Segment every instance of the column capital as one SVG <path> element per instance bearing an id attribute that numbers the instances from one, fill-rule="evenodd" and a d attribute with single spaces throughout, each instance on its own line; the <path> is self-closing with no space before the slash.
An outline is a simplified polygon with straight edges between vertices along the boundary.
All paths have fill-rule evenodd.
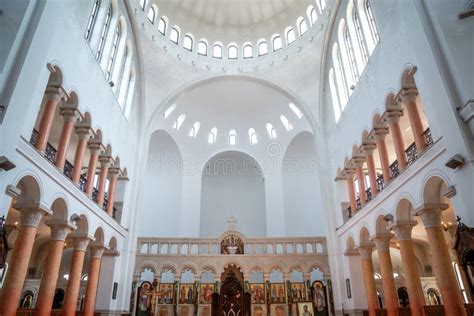
<path id="1" fill-rule="evenodd" d="M 388 128 L 389 127 L 385 127 L 379 126 L 381 127 L 376 127 L 373 129 L 372 136 L 376 141 L 383 140 L 384 140 L 386 135 L 389 133 Z"/>
<path id="2" fill-rule="evenodd" d="M 441 204 L 437 205 L 425 205 L 421 210 L 417 211 L 416 215 L 419 215 L 424 224 L 425 228 L 429 228 L 438 227 L 442 226 L 442 211 L 448 208 L 448 204 Z"/>
<path id="3" fill-rule="evenodd" d="M 109 172 L 108 173 L 111 178 L 118 178 L 118 177 L 120 174 L 120 168 L 113 166 L 109 168 Z"/>
<path id="4" fill-rule="evenodd" d="M 91 258 L 96 259 L 101 259 L 103 255 L 106 248 L 104 245 L 100 244 L 91 244 L 89 247 Z"/>
<path id="5" fill-rule="evenodd" d="M 418 90 L 415 88 L 403 88 L 400 92 L 399 96 L 399 100 L 406 104 L 409 103 L 415 102 L 418 95 Z"/>
<path id="6" fill-rule="evenodd" d="M 87 126 L 77 125 L 75 127 L 75 131 L 79 138 L 79 139 L 84 140 L 89 140 L 91 135 L 91 128 Z"/>
<path id="7" fill-rule="evenodd" d="M 44 207 L 37 205 L 30 205 L 14 204 L 14 208 L 20 211 L 20 226 L 38 227 L 41 222 L 42 218 L 46 215 L 51 215 L 52 211 Z"/>
<path id="8" fill-rule="evenodd" d="M 364 155 L 366 157 L 372 154 L 376 147 L 376 144 L 374 143 L 365 143 L 363 144 L 362 144 L 361 148 Z"/>
<path id="9" fill-rule="evenodd" d="M 350 257 L 351 256 L 359 256 L 360 254 L 359 250 L 357 249 L 349 249 L 344 252 L 344 256 Z"/>
<path id="10" fill-rule="evenodd" d="M 92 154 L 98 154 L 100 152 L 101 148 L 101 143 L 93 139 L 89 139 L 87 146 L 90 150 Z"/>
<path id="11" fill-rule="evenodd" d="M 59 114 L 64 117 L 63 118 L 65 122 L 71 122 L 75 123 L 77 120 L 78 116 L 78 112 L 76 108 L 70 105 L 67 105 L 67 104 L 60 107 L 60 111 Z"/>
<path id="12" fill-rule="evenodd" d="M 112 163 L 112 160 L 110 155 L 107 154 L 109 153 L 104 152 L 99 155 L 99 162 L 101 163 L 101 167 L 103 168 L 106 167 L 110 167 Z"/>
<path id="13" fill-rule="evenodd" d="M 358 248 L 357 248 L 363 260 L 364 259 L 371 259 L 374 246 L 375 246 L 374 243 L 370 242 L 366 243 L 363 243 L 359 244 Z"/>
<path id="14" fill-rule="evenodd" d="M 416 221 L 401 221 L 403 222 L 398 222 L 389 227 L 395 232 L 395 235 L 398 241 L 402 241 L 411 240 L 411 234 L 413 227 L 417 225 L 419 223 Z"/>
<path id="15" fill-rule="evenodd" d="M 65 241 L 70 231 L 76 228 L 77 227 L 73 224 L 66 222 L 68 221 L 54 219 L 50 219 L 50 220 L 45 221 L 45 224 L 49 226 L 51 230 L 51 240 Z"/>
<path id="16" fill-rule="evenodd" d="M 121 255 L 120 251 L 113 249 L 107 249 L 109 250 L 104 250 L 103 256 L 117 257 Z"/>
<path id="17" fill-rule="evenodd" d="M 393 109 L 395 110 L 390 110 L 386 112 L 385 111 L 384 117 L 385 121 L 390 125 L 390 124 L 399 123 L 400 117 L 403 116 L 403 112 L 400 108 L 400 110 L 396 109 L 398 110 Z"/>
<path id="18" fill-rule="evenodd" d="M 361 156 L 354 156 L 352 159 L 353 162 L 357 169 L 358 168 L 362 168 L 363 165 L 365 161 L 365 157 Z"/>
<path id="19" fill-rule="evenodd" d="M 73 250 L 76 251 L 81 251 L 85 252 L 90 241 L 94 240 L 95 239 L 91 236 L 86 234 L 82 235 L 74 235 L 71 237 L 73 240 Z"/>
<path id="20" fill-rule="evenodd" d="M 54 86 L 50 85 L 46 87 L 45 92 L 46 100 L 51 101 L 59 102 L 66 97 L 64 91 L 61 86 Z"/>
<path id="21" fill-rule="evenodd" d="M 382 234 L 376 234 L 372 239 L 375 243 L 375 244 L 377 251 L 381 252 L 382 251 L 389 251 L 390 247 L 390 242 L 393 236 L 391 233 L 384 233 Z"/>
<path id="22" fill-rule="evenodd" d="M 350 167 L 348 168 L 344 168 L 343 173 L 343 174 L 346 178 L 347 179 L 353 179 L 355 175 L 356 171 L 354 168 Z"/>

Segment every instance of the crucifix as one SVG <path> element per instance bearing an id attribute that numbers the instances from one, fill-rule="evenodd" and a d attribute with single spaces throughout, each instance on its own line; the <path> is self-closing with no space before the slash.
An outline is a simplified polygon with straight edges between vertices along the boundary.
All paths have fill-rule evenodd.
<path id="1" fill-rule="evenodd" d="M 226 221 L 228 225 L 228 230 L 231 231 L 235 231 L 236 229 L 236 225 L 238 221 L 237 220 L 234 216 L 231 215 L 227 221 Z"/>

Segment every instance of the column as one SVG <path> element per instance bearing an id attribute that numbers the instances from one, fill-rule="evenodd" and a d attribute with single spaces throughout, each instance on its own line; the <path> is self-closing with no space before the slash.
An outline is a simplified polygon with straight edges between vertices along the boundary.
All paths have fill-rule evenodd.
<path id="1" fill-rule="evenodd" d="M 442 216 L 441 217 L 442 210 L 447 208 L 447 205 L 430 205 L 429 207 L 422 210 L 417 213 L 421 218 L 425 227 L 428 237 L 430 248 L 432 255 L 432 265 L 443 300 L 445 311 L 447 315 L 466 315 L 463 304 L 459 287 L 456 280 L 451 261 L 447 244 L 445 238 L 443 228 L 441 224 Z"/>
<path id="2" fill-rule="evenodd" d="M 418 223 L 415 221 L 411 221 L 407 222 L 399 222 L 390 228 L 395 232 L 395 234 L 399 245 L 404 273 L 409 297 L 411 314 L 414 316 L 423 316 L 424 314 L 423 307 L 425 304 L 424 296 L 421 284 L 420 277 L 417 265 L 413 242 L 411 238 L 411 234 L 412 228 Z"/>
<path id="3" fill-rule="evenodd" d="M 120 172 L 119 168 L 113 167 L 115 168 L 110 168 L 109 172 L 110 176 L 108 192 L 108 196 L 107 213 L 111 216 L 113 216 L 113 211 L 115 199 L 115 195 L 117 180 Z"/>
<path id="4" fill-rule="evenodd" d="M 397 291 L 393 273 L 393 268 L 391 260 L 390 251 L 390 241 L 393 235 L 389 234 L 377 234 L 374 239 L 379 257 L 379 263 L 381 272 L 382 282 L 383 282 L 384 300 L 388 315 L 390 316 L 392 315 L 397 316 L 398 312 L 399 304 Z"/>
<path id="5" fill-rule="evenodd" d="M 366 191 L 365 179 L 365 175 L 362 168 L 364 163 L 364 158 L 360 157 L 356 157 L 358 158 L 354 158 L 354 160 L 356 167 L 356 172 L 358 181 L 360 200 L 361 198 L 361 203 L 365 203 L 368 199 Z"/>
<path id="6" fill-rule="evenodd" d="M 101 261 L 105 248 L 101 245 L 94 245 L 90 247 L 90 252 L 91 256 L 89 268 L 88 278 L 84 303 L 83 308 L 83 316 L 93 316 L 97 293 L 97 289 L 99 278 Z"/>
<path id="7" fill-rule="evenodd" d="M 51 221 L 46 224 L 51 227 L 51 239 L 49 243 L 48 255 L 46 261 L 38 295 L 35 315 L 47 316 L 51 314 L 52 305 L 55 293 L 56 285 L 62 257 L 65 240 L 72 226 L 64 222 L 59 222 Z"/>
<path id="8" fill-rule="evenodd" d="M 350 205 L 352 214 L 354 214 L 357 210 L 355 193 L 354 180 L 354 170 L 352 169 L 346 169 L 345 172 L 346 177 L 348 185 L 348 192 L 350 201 Z"/>
<path id="9" fill-rule="evenodd" d="M 416 101 L 417 96 L 418 92 L 416 88 L 410 88 L 408 89 L 402 89 L 400 99 L 405 104 L 405 108 L 408 114 L 408 117 L 410 122 L 411 130 L 413 134 L 416 146 L 418 153 L 423 152 L 426 148 L 426 140 L 425 140 L 423 127 Z"/>
<path id="10" fill-rule="evenodd" d="M 378 193 L 377 178 L 374 159 L 373 155 L 373 151 L 375 148 L 375 144 L 369 144 L 371 143 L 367 144 L 363 144 L 362 148 L 364 153 L 367 164 L 369 178 L 371 190 L 372 197 L 373 197 Z"/>
<path id="11" fill-rule="evenodd" d="M 86 186 L 86 190 L 85 192 L 87 196 L 92 197 L 92 193 L 94 185 L 94 179 L 96 172 L 97 163 L 99 155 L 100 149 L 100 144 L 91 141 L 87 143 L 90 150 L 90 156 L 88 165 L 88 169 L 86 177 L 87 182 Z"/>
<path id="12" fill-rule="evenodd" d="M 361 244 L 358 248 L 361 258 L 362 268 L 364 276 L 364 283 L 369 313 L 369 316 L 376 316 L 376 310 L 379 308 L 375 282 L 374 277 L 374 270 L 372 260 L 372 253 L 374 245 L 371 243 L 366 244 Z"/>
<path id="13" fill-rule="evenodd" d="M 109 168 L 111 163 L 111 157 L 106 154 L 100 154 L 99 159 L 101 166 L 100 174 L 99 178 L 98 189 L 97 203 L 101 208 L 102 206 L 104 201 L 105 193 L 106 180 L 107 180 Z"/>
<path id="14" fill-rule="evenodd" d="M 374 133 L 376 141 L 376 145 L 379 155 L 381 165 L 382 169 L 383 177 L 385 185 L 388 184 L 391 179 L 391 174 L 389 166 L 390 166 L 388 155 L 388 153 L 385 141 L 385 137 L 388 133 L 388 129 L 384 127 L 380 127 L 382 128 L 376 128 Z"/>
<path id="15" fill-rule="evenodd" d="M 75 316 L 78 297 L 79 295 L 80 285 L 85 254 L 86 249 L 90 239 L 88 236 L 73 236 L 73 252 L 71 260 L 71 264 L 69 273 L 69 277 L 64 300 L 63 307 L 63 315 L 68 316 Z"/>
<path id="16" fill-rule="evenodd" d="M 400 171 L 406 168 L 407 164 L 405 152 L 405 147 L 401 130 L 399 123 L 400 118 L 404 113 L 401 111 L 394 110 L 386 112 L 386 119 L 389 126 L 390 132 L 392 136 L 398 164 Z"/>
<path id="17" fill-rule="evenodd" d="M 60 115 L 63 115 L 64 123 L 61 132 L 58 144 L 57 153 L 55 163 L 56 167 L 62 170 L 64 166 L 66 160 L 66 156 L 74 125 L 77 119 L 76 114 L 76 109 L 69 106 L 65 106 L 60 108 Z"/>
<path id="18" fill-rule="evenodd" d="M 46 148 L 54 118 L 55 113 L 59 103 L 60 103 L 63 96 L 62 87 L 47 86 L 45 94 L 45 102 L 41 119 L 39 125 L 38 132 L 38 136 L 36 144 L 36 147 L 39 151 L 44 152 Z"/>
<path id="19" fill-rule="evenodd" d="M 72 179 L 73 183 L 77 185 L 79 182 L 81 174 L 85 152 L 87 147 L 87 143 L 90 137 L 90 128 L 86 127 L 76 126 L 75 130 L 78 137 L 78 141 L 75 154 L 73 170 L 72 175 Z"/>
<path id="20" fill-rule="evenodd" d="M 12 316 L 16 314 L 24 283 L 38 227 L 46 211 L 38 207 L 22 206 L 15 206 L 20 211 L 21 215 L 19 231 L 12 252 L 9 271 L 7 273 L 5 281 L 1 292 L 0 303 L 0 315 L 5 316 Z"/>

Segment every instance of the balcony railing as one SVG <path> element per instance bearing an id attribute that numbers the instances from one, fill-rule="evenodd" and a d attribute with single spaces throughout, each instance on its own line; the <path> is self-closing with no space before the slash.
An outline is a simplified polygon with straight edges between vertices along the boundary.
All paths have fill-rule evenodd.
<path id="1" fill-rule="evenodd" d="M 81 191 L 85 192 L 86 190 L 87 180 L 85 176 L 83 175 L 81 175 L 79 179 L 79 181 L 78 185 Z"/>
<path id="2" fill-rule="evenodd" d="M 97 200 L 98 196 L 98 189 L 94 187 L 92 193 L 92 200 L 97 203 L 98 199 Z"/>
<path id="3" fill-rule="evenodd" d="M 70 162 L 66 160 L 63 170 L 64 175 L 70 179 L 72 179 L 73 166 Z"/>

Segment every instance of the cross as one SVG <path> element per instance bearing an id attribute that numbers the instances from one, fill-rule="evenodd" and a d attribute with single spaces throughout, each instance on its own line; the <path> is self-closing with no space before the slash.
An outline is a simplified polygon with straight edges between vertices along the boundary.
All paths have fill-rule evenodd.
<path id="1" fill-rule="evenodd" d="M 228 225 L 228 230 L 231 231 L 236 230 L 236 226 L 237 220 L 234 216 L 231 215 L 227 221 L 226 221 Z"/>

